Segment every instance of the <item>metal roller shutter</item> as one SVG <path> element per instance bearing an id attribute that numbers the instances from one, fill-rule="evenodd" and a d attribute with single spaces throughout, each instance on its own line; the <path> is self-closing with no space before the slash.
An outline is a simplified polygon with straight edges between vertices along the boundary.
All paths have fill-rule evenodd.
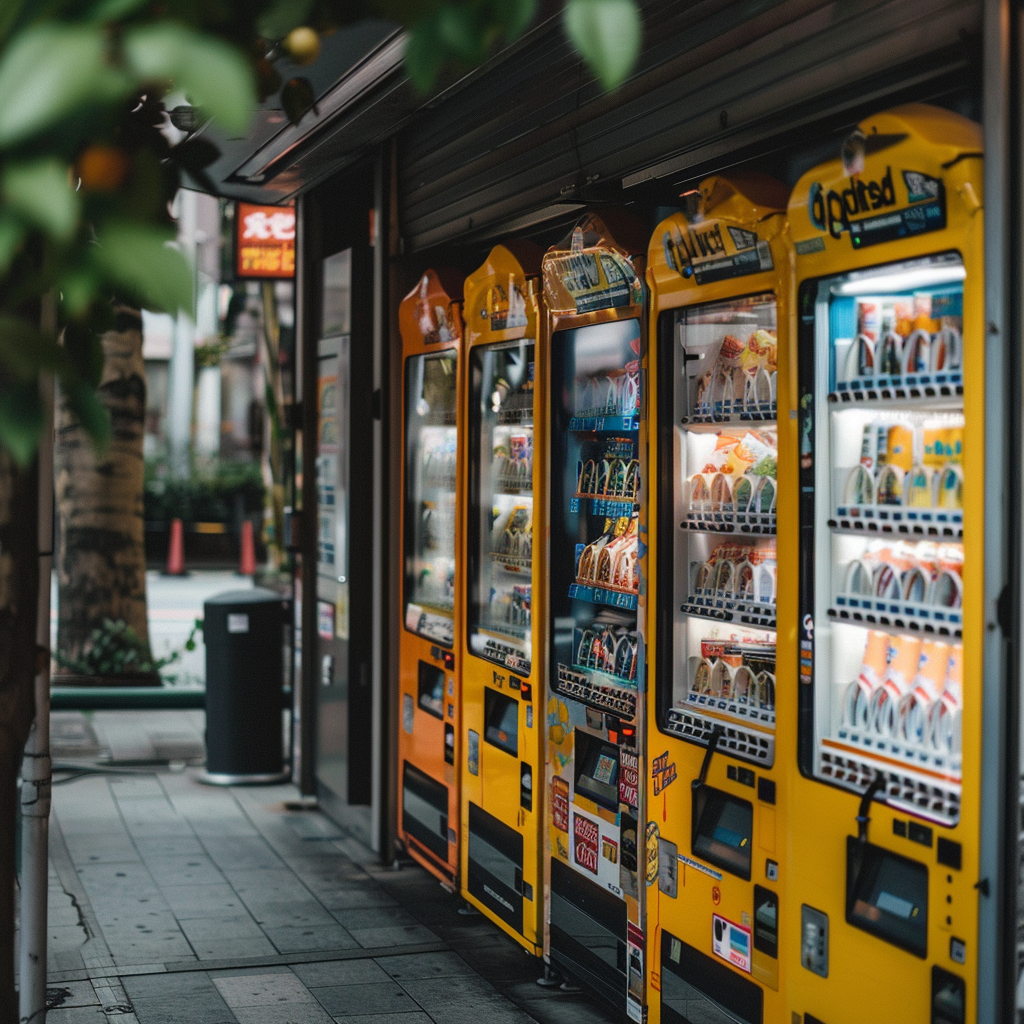
<path id="1" fill-rule="evenodd" d="M 400 138 L 399 194 L 401 222 L 407 251 L 421 249 L 543 207 L 576 198 L 606 182 L 626 187 L 715 159 L 821 117 L 966 68 L 978 53 L 969 41 L 980 33 L 980 3 L 953 0 L 705 0 L 693 4 L 653 0 L 643 4 L 646 44 L 632 80 L 610 97 L 601 93 L 564 42 L 556 19 L 548 22 L 435 107 L 421 112 Z"/>

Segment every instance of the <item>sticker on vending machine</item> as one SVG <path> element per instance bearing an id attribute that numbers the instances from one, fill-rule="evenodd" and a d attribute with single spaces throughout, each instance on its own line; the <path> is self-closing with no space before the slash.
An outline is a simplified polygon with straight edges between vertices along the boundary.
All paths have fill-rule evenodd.
<path id="1" fill-rule="evenodd" d="M 562 778 L 557 776 L 552 779 L 551 794 L 551 809 L 552 823 L 557 830 L 568 833 L 569 827 L 569 791 L 568 782 Z"/>
<path id="2" fill-rule="evenodd" d="M 712 917 L 713 935 L 713 953 L 746 973 L 751 973 L 751 932 L 749 928 L 738 925 L 716 914 Z"/>

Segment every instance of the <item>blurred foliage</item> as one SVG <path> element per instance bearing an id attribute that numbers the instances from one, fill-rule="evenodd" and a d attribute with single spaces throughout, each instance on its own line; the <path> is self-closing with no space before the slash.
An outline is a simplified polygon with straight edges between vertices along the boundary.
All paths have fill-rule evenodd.
<path id="1" fill-rule="evenodd" d="M 415 88 L 426 93 L 444 69 L 470 69 L 522 34 L 538 16 L 537 0 L 0 0 L 0 369 L 10 378 L 0 393 L 0 441 L 21 464 L 32 458 L 43 417 L 37 379 L 42 371 L 56 374 L 71 407 L 100 446 L 109 437 L 110 421 L 95 392 L 103 364 L 99 336 L 112 322 L 111 298 L 154 311 L 193 311 L 192 272 L 175 247 L 169 205 L 185 173 L 201 186 L 213 189 L 204 171 L 219 154 L 201 130 L 208 120 L 229 137 L 246 133 L 255 105 L 275 95 L 291 121 L 298 123 L 316 103 L 312 85 L 301 75 L 284 81 L 278 67 L 285 58 L 299 68 L 318 59 L 321 36 L 368 16 L 385 17 L 409 28 L 405 68 Z M 635 0 L 564 0 L 563 27 L 570 40 L 605 88 L 614 88 L 628 76 L 640 46 L 641 22 Z M 52 293 L 59 297 L 57 332 L 39 330 L 42 297 Z"/>
<path id="2" fill-rule="evenodd" d="M 81 657 L 73 658 L 54 652 L 54 659 L 60 667 L 73 674 L 94 677 L 159 674 L 166 682 L 175 682 L 176 676 L 167 674 L 164 670 L 181 659 L 182 650 L 174 650 L 164 657 L 153 658 L 148 645 L 124 620 L 113 620 L 103 619 L 102 626 L 92 631 L 88 647 Z M 196 649 L 196 634 L 202 630 L 202 620 L 197 619 L 182 649 L 190 652 Z"/>
<path id="3" fill-rule="evenodd" d="M 249 517 L 262 514 L 265 496 L 265 487 L 259 465 L 252 463 L 219 462 L 205 467 L 194 467 L 187 478 L 171 478 L 161 460 L 147 460 L 145 468 L 144 501 L 144 516 L 146 521 L 168 523 L 178 517 L 187 525 L 203 522 L 233 523 L 237 513 Z"/>

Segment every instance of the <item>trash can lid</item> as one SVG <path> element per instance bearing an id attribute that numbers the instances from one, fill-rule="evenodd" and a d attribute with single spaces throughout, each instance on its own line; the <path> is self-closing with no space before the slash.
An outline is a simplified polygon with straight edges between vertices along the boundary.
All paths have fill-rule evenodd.
<path id="1" fill-rule="evenodd" d="M 226 592 L 212 596 L 205 601 L 203 605 L 247 605 L 273 603 L 284 603 L 287 599 L 280 594 L 265 588 L 253 587 L 248 589 Z"/>

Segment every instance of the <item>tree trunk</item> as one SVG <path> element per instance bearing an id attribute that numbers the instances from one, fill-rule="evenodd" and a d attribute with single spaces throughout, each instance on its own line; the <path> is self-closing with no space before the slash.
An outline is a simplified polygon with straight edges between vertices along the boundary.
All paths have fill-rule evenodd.
<path id="1" fill-rule="evenodd" d="M 108 451 L 100 456 L 64 399 L 57 407 L 55 454 L 55 489 L 60 528 L 58 563 L 58 625 L 57 648 L 63 659 L 79 659 L 90 648 L 93 629 L 101 628 L 105 619 L 125 622 L 144 643 L 147 661 L 149 653 L 146 595 L 143 498 L 144 484 L 143 444 L 146 391 L 140 311 L 118 305 L 113 329 L 103 334 L 104 369 L 98 392 L 112 419 L 112 439 Z"/>
<path id="2" fill-rule="evenodd" d="M 18 1002 L 14 989 L 15 817 L 18 812 L 16 784 L 22 756 L 34 712 L 33 687 L 36 668 L 36 627 L 38 576 L 37 540 L 38 510 L 36 470 L 19 471 L 4 450 L 0 449 L 0 1021 L 18 1021 Z"/>

